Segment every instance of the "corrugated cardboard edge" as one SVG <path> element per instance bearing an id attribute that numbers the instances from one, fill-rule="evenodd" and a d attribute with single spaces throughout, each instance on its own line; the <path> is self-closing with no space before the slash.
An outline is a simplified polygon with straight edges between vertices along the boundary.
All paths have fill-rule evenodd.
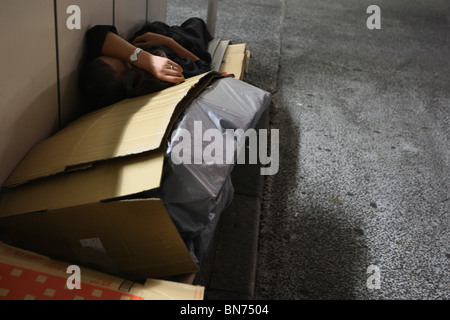
<path id="1" fill-rule="evenodd" d="M 161 180 L 164 162 L 164 152 L 159 149 L 145 153 L 92 164 L 90 168 L 69 173 L 50 176 L 45 179 L 35 180 L 13 188 L 5 188 L 0 195 L 0 218 L 21 214 L 46 211 L 94 203 L 118 200 L 159 188 Z"/>
<path id="2" fill-rule="evenodd" d="M 63 173 L 78 167 L 84 168 L 95 162 L 109 160 L 113 157 L 118 157 L 131 155 L 148 151 L 154 150 L 154 148 L 144 146 L 137 149 L 128 151 L 122 155 L 116 156 L 111 154 L 100 156 L 97 158 L 90 159 L 90 155 L 83 155 L 84 159 L 79 162 L 69 163 L 65 162 L 56 164 L 48 168 L 41 168 L 46 166 L 49 151 L 53 143 L 57 144 L 61 131 L 53 136 L 45 140 L 33 148 L 25 157 L 13 172 L 2 187 L 11 188 L 32 181 Z M 185 85 L 190 86 L 186 93 L 176 105 L 167 126 L 163 128 L 165 134 L 162 137 L 158 142 L 156 148 L 164 147 L 163 141 L 166 139 L 175 121 L 187 106 L 210 82 L 222 76 L 221 74 L 214 71 L 187 80 Z M 84 121 L 92 121 L 91 127 L 95 125 L 96 119 L 95 117 L 101 115 L 106 110 L 99 110 L 83 117 L 64 129 L 71 130 Z M 73 141 L 69 141 L 63 140 L 69 145 L 73 145 L 79 148 L 83 137 L 76 136 L 72 136 Z M 74 158 L 74 151 L 67 152 L 70 158 Z M 167 90 L 174 90 L 178 86 L 165 89 Z M 68 157 L 62 156 L 63 161 Z M 127 103 L 128 100 L 119 103 Z"/>

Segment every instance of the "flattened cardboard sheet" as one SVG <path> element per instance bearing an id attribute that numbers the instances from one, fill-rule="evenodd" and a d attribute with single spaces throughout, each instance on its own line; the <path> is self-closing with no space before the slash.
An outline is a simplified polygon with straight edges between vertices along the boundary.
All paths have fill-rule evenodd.
<path id="1" fill-rule="evenodd" d="M 175 121 L 187 105 L 214 79 L 222 77 L 219 72 L 210 73 L 189 79 L 184 83 L 154 94 L 127 100 L 84 116 L 34 148 L 25 158 L 9 179 L 9 185 L 2 190 L 0 202 L 0 224 L 13 243 L 19 247 L 60 260 L 88 267 L 131 280 L 140 281 L 150 278 L 170 276 L 198 272 L 198 267 L 186 247 L 161 200 L 153 192 L 160 186 L 164 159 L 165 142 Z"/>
<path id="2" fill-rule="evenodd" d="M 27 213 L 40 212 L 95 203 L 133 195 L 158 188 L 160 184 L 164 162 L 164 152 L 161 148 L 153 151 L 123 158 L 119 158 L 93 164 L 90 168 L 70 173 L 52 176 L 45 179 L 37 180 L 12 188 L 4 190 L 0 198 L 0 217 L 4 217 Z"/>
<path id="3" fill-rule="evenodd" d="M 192 99 L 194 95 L 190 90 L 214 73 L 209 73 L 187 79 L 184 83 L 177 85 L 156 93 L 131 99 L 127 99 L 110 106 L 89 114 L 75 121 L 59 132 L 39 144 L 31 150 L 4 184 L 5 187 L 13 187 L 40 178 L 72 170 L 77 167 L 96 162 L 141 153 L 159 148 L 177 111 L 177 106 L 186 105 L 186 100 Z"/>

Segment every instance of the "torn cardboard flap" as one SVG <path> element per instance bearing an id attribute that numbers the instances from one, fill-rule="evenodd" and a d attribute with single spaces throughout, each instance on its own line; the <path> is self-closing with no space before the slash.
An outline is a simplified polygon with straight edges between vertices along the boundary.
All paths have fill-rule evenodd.
<path id="1" fill-rule="evenodd" d="M 226 52 L 229 45 L 232 43 L 231 40 L 223 40 L 219 39 L 215 38 L 217 39 L 212 40 L 209 44 L 208 50 L 212 57 L 211 68 L 216 71 L 219 72 Z"/>
<path id="2" fill-rule="evenodd" d="M 115 104 L 87 115 L 77 120 L 56 134 L 39 144 L 31 150 L 4 184 L 5 187 L 13 187 L 40 178 L 64 172 L 78 166 L 153 150 L 159 148 L 179 103 L 188 96 L 189 91 L 207 76 L 204 74 L 188 79 L 183 83 L 153 94 L 124 100 Z"/>
<path id="3" fill-rule="evenodd" d="M 47 257 L 32 252 L 9 246 L 0 242 L 0 300 L 22 300 L 26 299 L 43 300 L 92 300 L 96 299 L 105 300 L 202 300 L 204 296 L 204 287 L 147 278 L 144 284 L 123 279 L 86 268 L 80 267 L 80 288 L 67 288 L 67 282 L 74 283 L 70 278 L 74 271 L 67 272 L 70 265 L 64 262 L 53 260 Z"/>
<path id="4" fill-rule="evenodd" d="M 67 174 L 51 176 L 46 179 L 32 181 L 14 188 L 5 189 L 0 200 L 0 218 L 20 214 L 38 212 L 102 202 L 157 189 L 160 185 L 164 161 L 164 150 L 158 149 L 154 151 L 122 158 L 113 159 L 109 161 L 99 162 L 87 169 Z"/>
<path id="5" fill-rule="evenodd" d="M 164 162 L 165 141 L 174 122 L 191 100 L 195 98 L 212 80 L 222 76 L 215 71 L 189 79 L 184 83 L 151 95 L 126 100 L 83 117 L 35 147 L 17 168 L 9 180 L 10 187 L 5 187 L 0 195 L 0 226 L 16 246 L 57 259 L 86 266 L 135 281 L 198 272 L 198 266 L 192 258 L 157 192 L 160 186 Z M 81 165 L 84 170 L 66 170 Z"/>

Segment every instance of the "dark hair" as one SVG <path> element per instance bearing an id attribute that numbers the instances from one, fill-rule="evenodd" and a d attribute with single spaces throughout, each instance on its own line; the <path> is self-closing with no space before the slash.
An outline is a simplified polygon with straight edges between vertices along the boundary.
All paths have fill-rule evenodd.
<path id="1" fill-rule="evenodd" d="M 83 92 L 85 104 L 87 104 L 85 112 L 96 110 L 108 106 L 124 99 L 127 97 L 126 92 L 126 87 L 116 74 L 113 68 L 100 57 L 95 59 L 94 59 L 87 64 L 81 76 L 81 87 Z"/>

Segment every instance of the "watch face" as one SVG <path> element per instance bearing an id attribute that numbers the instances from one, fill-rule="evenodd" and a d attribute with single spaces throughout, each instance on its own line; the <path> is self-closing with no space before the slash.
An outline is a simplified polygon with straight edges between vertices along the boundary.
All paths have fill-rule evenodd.
<path id="1" fill-rule="evenodd" d="M 134 62 L 138 61 L 138 55 L 142 50 L 138 48 L 132 55 L 131 53 L 129 60 L 130 58 L 130 62 Z"/>

